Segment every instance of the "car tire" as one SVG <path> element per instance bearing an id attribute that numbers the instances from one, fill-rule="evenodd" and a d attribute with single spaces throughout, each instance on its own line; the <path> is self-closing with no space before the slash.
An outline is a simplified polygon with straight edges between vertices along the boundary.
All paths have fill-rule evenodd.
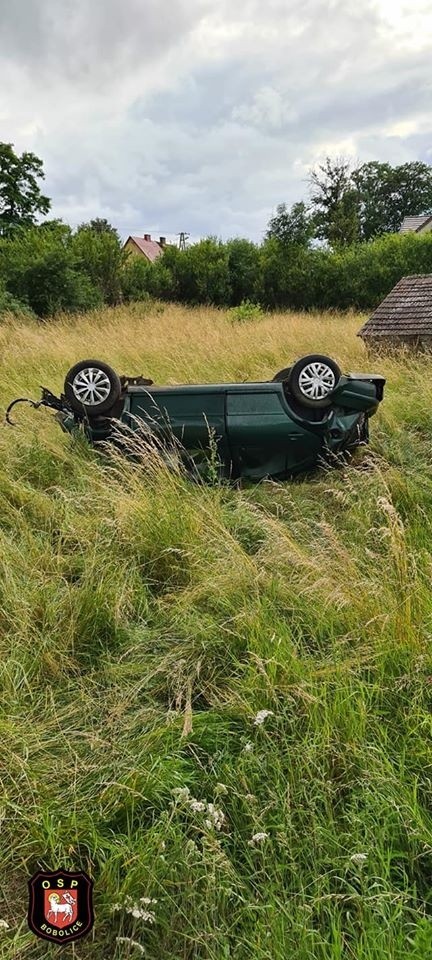
<path id="1" fill-rule="evenodd" d="M 288 381 L 289 391 L 298 402 L 307 407 L 324 408 L 331 405 L 333 392 L 341 376 L 341 370 L 335 361 L 324 355 L 307 355 L 294 363 L 289 374 Z"/>
<path id="2" fill-rule="evenodd" d="M 81 361 L 73 366 L 66 375 L 64 386 L 64 393 L 67 400 L 74 411 L 81 414 L 85 413 L 88 418 L 94 418 L 109 412 L 120 398 L 122 388 L 119 376 L 109 365 L 101 361 L 91 359 Z"/>
<path id="3" fill-rule="evenodd" d="M 288 368 L 284 368 L 280 371 L 273 377 L 272 382 L 279 382 L 286 381 L 289 377 L 292 368 L 290 367 L 286 367 Z"/>

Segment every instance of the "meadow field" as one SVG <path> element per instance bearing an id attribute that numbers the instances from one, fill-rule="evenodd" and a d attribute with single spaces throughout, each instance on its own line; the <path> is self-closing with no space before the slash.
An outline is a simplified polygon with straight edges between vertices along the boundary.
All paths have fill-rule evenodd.
<path id="1" fill-rule="evenodd" d="M 388 379 L 383 405 L 371 422 L 371 443 L 349 465 L 283 484 L 265 482 L 255 486 L 199 485 L 154 460 L 133 465 L 119 459 L 104 460 L 81 439 L 63 435 L 49 411 L 15 408 L 16 428 L 0 425 L 0 779 L 1 865 L 0 956 L 4 960 L 41 960 L 62 955 L 87 960 L 369 960 L 421 960 L 432 955 L 432 751 L 432 376 L 429 356 L 369 357 L 356 333 L 363 319 L 359 314 L 272 314 L 246 324 L 233 324 L 225 310 L 139 304 L 41 323 L 9 320 L 0 327 L 0 404 L 3 411 L 14 396 L 37 396 L 40 383 L 59 393 L 68 367 L 89 356 L 107 361 L 121 373 L 144 374 L 161 383 L 268 378 L 305 352 L 333 355 L 343 369 L 383 373 Z M 90 936 L 68 947 L 49 946 L 27 928 L 27 878 L 37 870 L 62 868 L 90 872 L 95 884 L 95 926 Z"/>

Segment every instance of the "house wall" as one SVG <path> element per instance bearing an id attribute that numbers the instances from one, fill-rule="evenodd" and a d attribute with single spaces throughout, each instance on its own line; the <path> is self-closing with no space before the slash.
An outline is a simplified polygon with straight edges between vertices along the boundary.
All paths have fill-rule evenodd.
<path id="1" fill-rule="evenodd" d="M 139 249 L 133 241 L 129 238 L 125 244 L 123 249 L 135 255 L 142 256 L 146 256 Z"/>
<path id="2" fill-rule="evenodd" d="M 415 232 L 418 234 L 422 234 L 424 233 L 431 232 L 432 230 L 432 222 L 429 222 Z"/>
<path id="3" fill-rule="evenodd" d="M 408 336 L 400 336 L 376 337 L 370 336 L 362 338 L 368 351 L 377 353 L 389 351 L 390 352 L 398 348 L 409 348 L 413 350 L 432 352 L 432 337 L 424 336 L 420 337 Z"/>

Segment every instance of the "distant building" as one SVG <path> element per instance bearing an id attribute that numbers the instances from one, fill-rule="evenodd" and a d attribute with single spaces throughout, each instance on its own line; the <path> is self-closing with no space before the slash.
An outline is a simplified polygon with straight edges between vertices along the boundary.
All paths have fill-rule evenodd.
<path id="1" fill-rule="evenodd" d="M 404 344 L 416 347 L 432 347 L 432 274 L 407 276 L 400 280 L 360 330 L 357 335 L 361 337 L 366 343 L 374 346 Z"/>
<path id="2" fill-rule="evenodd" d="M 158 241 L 152 239 L 150 234 L 144 234 L 143 237 L 129 236 L 124 245 L 123 249 L 135 255 L 142 256 L 152 263 L 161 255 L 166 245 L 166 237 L 160 237 Z"/>
<path id="3" fill-rule="evenodd" d="M 432 215 L 424 215 L 420 216 L 409 216 L 405 217 L 400 228 L 400 233 L 413 232 L 419 234 L 428 232 L 432 230 Z"/>

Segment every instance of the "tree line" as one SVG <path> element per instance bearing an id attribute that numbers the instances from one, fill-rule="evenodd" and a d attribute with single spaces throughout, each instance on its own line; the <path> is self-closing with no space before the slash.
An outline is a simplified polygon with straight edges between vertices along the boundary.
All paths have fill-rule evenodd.
<path id="1" fill-rule="evenodd" d="M 432 167 L 416 162 L 396 167 L 375 162 L 350 170 L 347 160 L 327 161 L 311 173 L 309 202 L 301 201 L 289 208 L 282 203 L 270 221 L 262 244 L 239 238 L 223 242 L 212 236 L 181 251 L 169 245 L 154 264 L 124 251 L 116 229 L 100 217 L 73 230 L 60 220 L 37 221 L 41 215 L 48 215 L 51 204 L 39 187 L 44 175 L 42 163 L 33 153 L 15 154 L 11 144 L 0 144 L 0 315 L 7 312 L 26 313 L 42 318 L 64 311 L 79 312 L 103 306 L 154 298 L 191 304 L 212 304 L 222 307 L 238 306 L 247 300 L 269 309 L 374 308 L 404 274 L 432 272 L 432 234 L 397 234 L 403 217 L 432 211 Z"/>

